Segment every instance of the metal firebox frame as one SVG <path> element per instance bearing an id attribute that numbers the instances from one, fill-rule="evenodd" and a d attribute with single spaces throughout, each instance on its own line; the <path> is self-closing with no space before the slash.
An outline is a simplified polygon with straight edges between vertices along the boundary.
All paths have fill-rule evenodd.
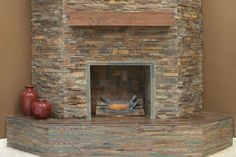
<path id="1" fill-rule="evenodd" d="M 156 78 L 155 62 L 153 61 L 88 61 L 86 64 L 86 81 L 87 87 L 86 85 L 87 90 L 86 95 L 87 113 L 87 117 L 90 119 L 92 118 L 91 111 L 91 66 L 102 65 L 110 65 L 117 66 L 115 65 L 126 66 L 149 66 L 150 68 L 150 108 L 150 112 L 149 110 L 150 115 L 150 119 L 154 119 L 156 118 L 156 114 L 155 107 L 156 106 L 155 97 Z"/>

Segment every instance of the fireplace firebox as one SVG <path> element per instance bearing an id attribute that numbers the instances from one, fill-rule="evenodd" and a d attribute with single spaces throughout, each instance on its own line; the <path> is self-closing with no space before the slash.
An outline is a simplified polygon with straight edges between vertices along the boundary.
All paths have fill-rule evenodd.
<path id="1" fill-rule="evenodd" d="M 155 90 L 155 83 L 154 79 L 155 73 L 154 69 L 155 65 L 154 62 L 137 62 L 91 62 L 87 64 L 87 85 L 88 83 L 87 91 L 87 101 L 89 109 L 88 110 L 90 117 L 99 116 L 147 116 L 151 118 L 155 118 L 154 96 Z"/>

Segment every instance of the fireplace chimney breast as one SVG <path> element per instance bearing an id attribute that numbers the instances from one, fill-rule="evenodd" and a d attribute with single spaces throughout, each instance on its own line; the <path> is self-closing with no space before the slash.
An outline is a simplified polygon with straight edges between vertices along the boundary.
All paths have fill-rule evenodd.
<path id="1" fill-rule="evenodd" d="M 138 63 L 151 62 L 154 68 L 152 75 L 153 84 L 150 85 L 153 89 L 152 107 L 152 118 L 174 118 L 194 115 L 201 112 L 202 106 L 202 21 L 201 0 L 145 0 L 133 0 L 129 1 L 125 0 L 114 1 L 106 0 L 68 0 L 55 0 L 51 1 L 41 0 L 32 0 L 32 79 L 42 97 L 50 100 L 53 104 L 53 112 L 56 117 L 63 118 L 91 118 L 91 91 L 88 79 L 88 66 L 90 62 L 116 63 L 125 63 L 134 64 Z M 159 26 L 83 26 L 70 26 L 70 15 L 77 11 L 84 11 L 133 12 L 169 12 L 173 14 L 173 24 L 167 27 Z M 129 78 L 123 74 L 124 80 Z"/>

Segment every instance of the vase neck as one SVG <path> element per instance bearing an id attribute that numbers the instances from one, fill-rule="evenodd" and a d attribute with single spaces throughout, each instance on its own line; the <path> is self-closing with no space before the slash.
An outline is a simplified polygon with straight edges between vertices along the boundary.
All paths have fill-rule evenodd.
<path id="1" fill-rule="evenodd" d="M 48 102 L 44 99 L 38 99 L 39 102 Z"/>
<path id="2" fill-rule="evenodd" d="M 29 91 L 33 91 L 34 87 L 33 85 L 28 85 L 24 87 L 27 89 L 25 90 Z"/>

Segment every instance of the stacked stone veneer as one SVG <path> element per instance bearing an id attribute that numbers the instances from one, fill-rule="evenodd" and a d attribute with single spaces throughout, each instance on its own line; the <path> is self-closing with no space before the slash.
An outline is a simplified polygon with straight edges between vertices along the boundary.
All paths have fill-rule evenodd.
<path id="1" fill-rule="evenodd" d="M 66 119 L 62 120 L 54 119 L 40 121 L 31 118 L 23 117 L 7 117 L 7 130 L 8 146 L 17 149 L 36 154 L 45 157 L 130 157 L 205 157 L 215 153 L 228 147 L 232 146 L 233 124 L 231 117 L 212 114 L 198 114 L 200 115 L 190 119 L 161 120 L 157 119 L 153 120 L 134 117 L 120 119 L 112 117 L 108 118 L 97 118 L 93 120 L 82 119 Z"/>
<path id="2" fill-rule="evenodd" d="M 201 0 L 100 0 L 32 0 L 32 45 L 33 52 L 32 63 L 33 83 L 37 85 L 38 90 L 41 96 L 52 101 L 54 105 L 54 112 L 55 116 L 63 118 L 74 117 L 89 117 L 86 94 L 87 87 L 86 74 L 86 63 L 90 61 L 155 61 L 155 67 L 156 82 L 155 93 L 155 110 L 157 117 L 164 118 L 173 118 L 183 116 L 193 115 L 200 112 L 202 107 L 202 39 L 201 35 L 202 31 L 201 14 Z M 174 17 L 174 22 L 173 26 L 167 27 L 70 27 L 68 23 L 70 13 L 78 10 L 97 11 L 123 11 L 127 12 L 144 11 L 169 11 L 173 13 Z"/>

